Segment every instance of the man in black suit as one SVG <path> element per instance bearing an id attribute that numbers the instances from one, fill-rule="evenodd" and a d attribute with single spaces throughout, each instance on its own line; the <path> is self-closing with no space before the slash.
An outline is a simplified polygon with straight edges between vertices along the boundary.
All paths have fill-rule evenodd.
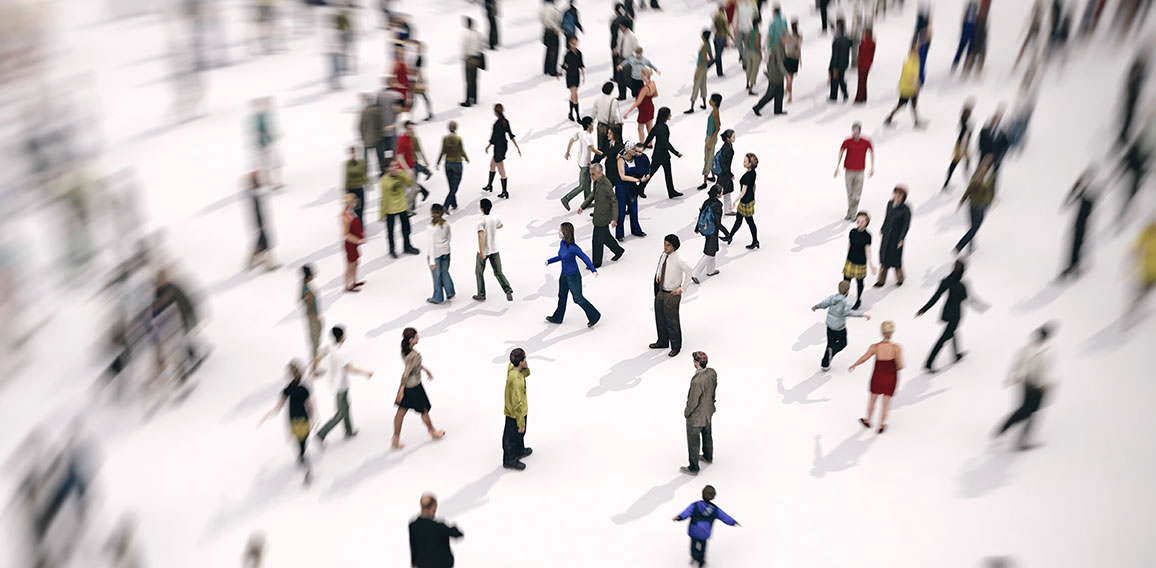
<path id="1" fill-rule="evenodd" d="M 454 558 L 450 546 L 450 538 L 461 538 L 464 534 L 456 527 L 452 527 L 433 519 L 437 509 L 437 501 L 434 495 L 427 493 L 421 497 L 421 512 L 419 517 L 409 524 L 409 533 L 411 553 L 411 565 L 415 568 L 452 568 L 454 564 Z"/>

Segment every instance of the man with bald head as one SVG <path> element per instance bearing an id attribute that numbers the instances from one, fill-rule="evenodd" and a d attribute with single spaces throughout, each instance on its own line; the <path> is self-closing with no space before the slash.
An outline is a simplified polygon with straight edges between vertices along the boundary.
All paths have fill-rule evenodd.
<path id="1" fill-rule="evenodd" d="M 437 509 L 437 499 L 433 494 L 427 493 L 421 497 L 421 512 L 418 518 L 412 521 L 409 526 L 409 533 L 411 553 L 411 565 L 415 568 L 453 568 L 454 559 L 450 546 L 450 538 L 461 538 L 464 534 L 456 527 L 452 527 L 433 519 Z"/>

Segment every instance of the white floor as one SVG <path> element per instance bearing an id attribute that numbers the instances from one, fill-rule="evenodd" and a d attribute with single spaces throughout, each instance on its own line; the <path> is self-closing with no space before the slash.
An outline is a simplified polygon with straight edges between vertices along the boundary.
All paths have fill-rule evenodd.
<path id="1" fill-rule="evenodd" d="M 785 14 L 799 16 L 807 43 L 788 117 L 754 118 L 733 49 L 725 53 L 727 78 L 707 80 L 723 96 L 722 125 L 737 131 L 736 155 L 755 152 L 760 158 L 757 214 L 762 249 L 747 252 L 747 229 L 718 257 L 721 274 L 689 289 L 682 303 L 685 352 L 674 360 L 646 347 L 654 338 L 650 280 L 665 233 L 678 233 L 687 262 L 697 262 L 703 243 L 694 235 L 705 113 L 683 116 L 698 33 L 709 22 L 710 3 L 666 0 L 664 13 L 640 12 L 636 28 L 647 54 L 662 71 L 656 105 L 672 107 L 679 200 L 667 200 L 659 185 L 641 205 L 645 238 L 625 239 L 626 256 L 585 281 L 585 294 L 604 314 L 593 330 L 572 304 L 561 327 L 542 322 L 555 305 L 557 267 L 542 267 L 555 250 L 558 223 L 573 221 L 585 248 L 591 239 L 587 218 L 563 211 L 557 200 L 577 180 L 576 166 L 561 159 L 573 126 L 563 118 L 565 86 L 541 75 L 540 31 L 532 0 L 502 2 L 502 50 L 489 54 L 477 107 L 462 110 L 458 34 L 463 13 L 484 21 L 480 7 L 456 0 L 403 1 L 426 43 L 437 120 L 418 126 L 425 147 L 432 155 L 449 119 L 458 120 L 470 157 L 452 224 L 456 300 L 440 307 L 427 304 L 431 279 L 421 257 L 390 259 L 377 222 L 363 251 L 364 291 L 342 295 L 337 222 L 344 146 L 355 141 L 356 93 L 375 89 L 384 58 L 378 29 L 361 41 L 361 73 L 341 92 L 328 92 L 318 41 L 295 39 L 290 53 L 251 59 L 239 42 L 246 31 L 232 2 L 225 13 L 234 64 L 211 71 L 205 118 L 159 131 L 172 98 L 163 54 L 169 27 L 154 17 L 91 26 L 66 36 L 99 92 L 102 173 L 133 165 L 143 183 L 146 215 L 166 235 L 165 249 L 208 296 L 206 337 L 216 346 L 189 398 L 145 420 L 136 404 L 102 410 L 93 433 L 105 450 L 97 489 L 108 516 L 131 510 L 150 567 L 233 566 L 252 532 L 266 533 L 270 566 L 408 566 L 406 527 L 424 490 L 441 497 L 440 513 L 467 534 L 454 548 L 460 566 L 681 566 L 687 558 L 686 525 L 669 521 L 710 483 L 742 529 L 717 525 L 707 554 L 713 566 L 979 566 L 986 557 L 1013 556 L 1024 567 L 1147 566 L 1156 551 L 1149 531 L 1156 460 L 1151 441 L 1153 386 L 1139 359 L 1156 338 L 1151 317 L 1128 332 L 1119 327 L 1134 282 L 1126 245 L 1154 208 L 1150 194 L 1142 197 L 1122 232 L 1112 226 L 1123 190 L 1110 183 L 1092 224 L 1088 274 L 1070 285 L 1056 286 L 1074 210 L 1059 210 L 1074 177 L 1109 154 L 1122 78 L 1134 47 L 1100 40 L 1045 76 L 1026 151 L 1004 167 L 997 201 L 979 235 L 967 278 L 974 294 L 993 305 L 987 313 L 968 311 L 959 335 L 971 357 L 933 377 L 918 369 L 940 330 L 936 310 L 917 320 L 912 317 L 950 267 L 950 247 L 967 228 L 966 213 L 953 207 L 964 187 L 960 173 L 946 195 L 939 193 L 963 100 L 975 97 L 977 126 L 1001 103 L 1012 105 L 1019 80 L 1010 70 L 1029 3 L 999 2 L 993 9 L 989 64 L 981 81 L 949 76 L 963 1 L 936 1 L 927 85 L 919 101 L 929 127 L 914 132 L 908 113 L 884 129 L 915 16 L 914 2 L 876 26 L 879 44 L 866 106 L 827 105 L 823 78 L 830 49 L 806 0 L 783 1 Z M 892 186 L 907 184 L 914 217 L 905 257 L 909 283 L 864 293 L 871 320 L 849 323 L 850 346 L 828 373 L 819 372 L 824 323 L 807 308 L 835 290 L 846 250 L 843 180 L 831 178 L 839 143 L 858 119 L 879 153 L 863 199 L 876 236 Z M 308 340 L 296 301 L 302 262 L 318 267 L 325 323 L 347 326 L 356 363 L 377 372 L 372 381 L 356 380 L 351 396 L 359 437 L 348 443 L 333 435 L 325 454 L 314 454 L 316 482 L 302 489 L 283 416 L 255 428 L 282 386 L 285 362 L 304 356 Z M 88 406 L 100 305 L 77 291 L 65 295 L 31 348 L 32 366 L 4 387 L 0 413 L 8 452 L 31 427 Z M 264 94 L 278 99 L 288 188 L 268 203 L 281 271 L 239 274 L 250 241 L 247 204 L 238 199 L 239 178 L 248 166 L 248 100 Z M 486 174 L 484 147 L 495 102 L 503 103 L 524 155 L 507 160 L 512 200 L 498 202 L 503 260 L 516 300 L 506 303 L 489 276 L 490 300 L 473 303 L 473 225 Z M 988 441 L 991 430 L 1018 401 L 1018 391 L 1001 388 L 1012 354 L 1044 321 L 1056 321 L 1060 387 L 1036 427 L 1041 449 L 1019 455 Z M 421 331 L 420 350 L 437 379 L 426 385 L 444 440 L 430 442 L 416 416 L 406 420 L 403 451 L 389 451 L 400 332 L 409 325 Z M 677 472 L 686 459 L 682 412 L 695 349 L 706 351 L 719 376 L 715 463 L 692 479 Z M 849 374 L 846 367 L 878 337 L 878 322 L 891 319 L 908 356 L 886 435 L 861 429 L 870 364 Z M 530 354 L 528 468 L 522 473 L 501 469 L 502 396 L 507 352 L 517 346 Z M 585 2 L 582 46 L 589 68 L 581 105 L 587 110 L 608 73 L 607 2 Z M 323 381 L 313 390 L 322 416 L 332 411 L 332 390 Z M 426 185 L 440 200 L 447 188 L 439 171 Z M 415 227 L 417 247 L 425 243 L 425 214 Z M 366 216 L 376 219 L 375 190 Z"/>

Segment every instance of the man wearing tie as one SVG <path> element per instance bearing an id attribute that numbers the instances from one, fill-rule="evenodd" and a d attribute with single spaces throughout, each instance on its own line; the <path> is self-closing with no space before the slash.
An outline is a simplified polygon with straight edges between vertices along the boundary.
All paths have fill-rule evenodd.
<path id="1" fill-rule="evenodd" d="M 660 257 L 654 279 L 655 299 L 654 307 L 658 340 L 648 346 L 652 349 L 661 349 L 670 348 L 668 355 L 672 357 L 677 356 L 681 348 L 682 338 L 679 315 L 679 307 L 683 290 L 689 285 L 688 280 L 693 270 L 676 252 L 680 245 L 677 235 L 669 234 L 664 239 L 664 252 Z"/>

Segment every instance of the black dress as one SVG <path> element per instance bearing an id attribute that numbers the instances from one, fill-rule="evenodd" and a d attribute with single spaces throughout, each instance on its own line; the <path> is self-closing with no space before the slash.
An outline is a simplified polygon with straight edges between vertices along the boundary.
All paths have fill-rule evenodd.
<path id="1" fill-rule="evenodd" d="M 567 88 L 578 87 L 580 84 L 580 73 L 584 66 L 582 55 L 580 51 L 573 51 L 567 50 L 563 60 L 562 68 L 566 71 L 566 84 Z"/>
<path id="2" fill-rule="evenodd" d="M 504 162 L 508 148 L 507 136 L 511 139 L 515 138 L 510 129 L 508 120 L 504 118 L 498 118 L 493 125 L 492 132 L 489 142 L 493 145 L 493 159 L 495 163 L 499 163 Z"/>
<path id="3" fill-rule="evenodd" d="M 880 233 L 881 240 L 880 251 L 880 265 L 886 268 L 902 268 L 902 257 L 903 249 L 897 245 L 905 239 L 910 223 L 911 215 L 910 209 L 905 202 L 895 206 L 893 201 L 889 201 L 887 205 L 886 214 Z"/>

